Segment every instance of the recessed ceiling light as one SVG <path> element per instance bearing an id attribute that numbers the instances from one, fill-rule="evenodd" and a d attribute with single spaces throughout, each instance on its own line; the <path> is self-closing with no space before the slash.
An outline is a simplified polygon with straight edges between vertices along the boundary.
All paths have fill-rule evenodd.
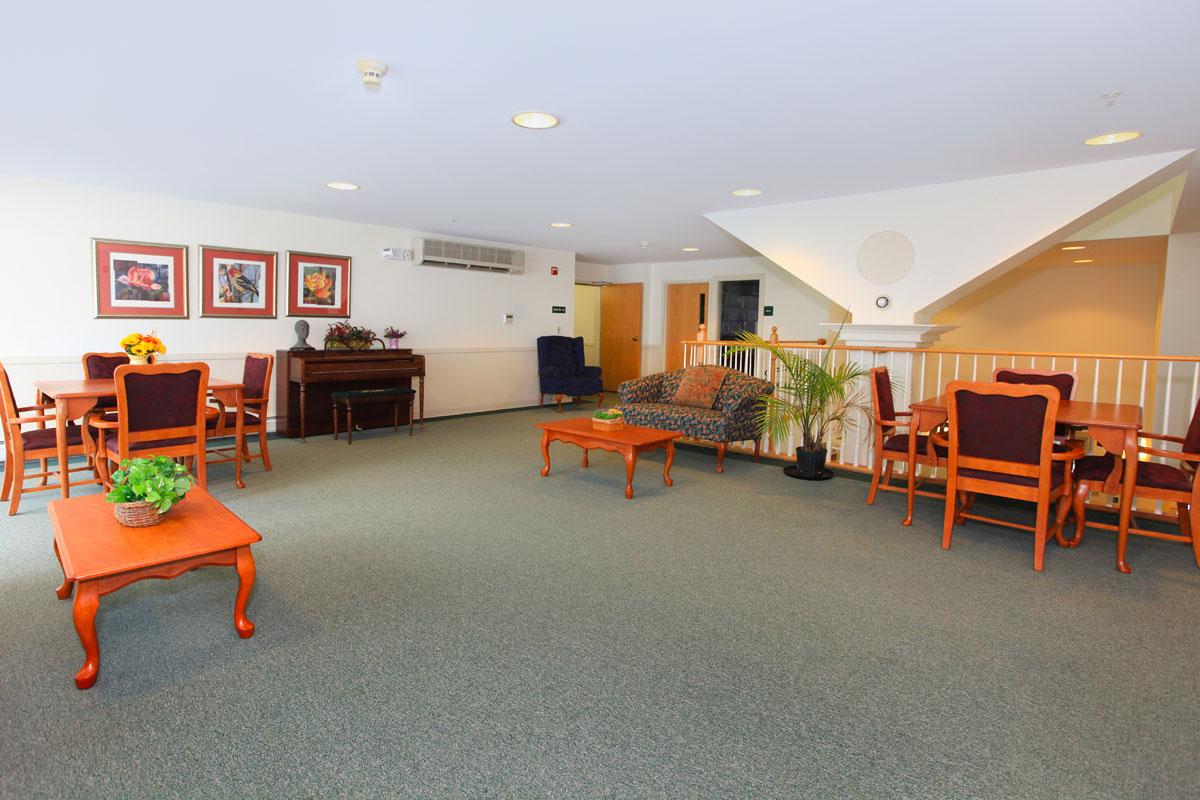
<path id="1" fill-rule="evenodd" d="M 330 181 L 325 184 L 328 188 L 341 191 L 354 191 L 360 188 L 359 184 L 343 181 Z"/>
<path id="2" fill-rule="evenodd" d="M 560 229 L 565 229 L 573 227 L 573 223 L 565 222 L 553 222 L 548 224 L 550 227 Z"/>
<path id="3" fill-rule="evenodd" d="M 552 128 L 558 125 L 559 121 L 557 117 L 549 113 L 537 111 L 530 111 L 526 112 L 519 112 L 512 117 L 512 122 L 522 128 L 539 130 Z"/>
<path id="4" fill-rule="evenodd" d="M 1065 251 L 1070 251 L 1081 250 L 1086 249 L 1086 246 L 1082 245 L 1068 245 L 1060 248 Z"/>
<path id="5" fill-rule="evenodd" d="M 1102 146 L 1126 142 L 1140 137 L 1141 133 L 1137 131 L 1121 131 L 1095 136 L 1085 140 L 1085 144 L 1095 146 Z"/>
<path id="6" fill-rule="evenodd" d="M 1072 263 L 1081 264 L 1093 263 L 1094 259 L 1087 258 L 1089 259 L 1075 259 Z"/>
<path id="7" fill-rule="evenodd" d="M 731 194 L 736 197 L 755 197 L 763 194 L 763 190 L 754 188 L 744 188 L 740 189 L 732 190 Z"/>
<path id="8" fill-rule="evenodd" d="M 701 248 L 697 247 L 683 247 L 680 251 L 689 253 L 694 252 L 699 252 Z"/>

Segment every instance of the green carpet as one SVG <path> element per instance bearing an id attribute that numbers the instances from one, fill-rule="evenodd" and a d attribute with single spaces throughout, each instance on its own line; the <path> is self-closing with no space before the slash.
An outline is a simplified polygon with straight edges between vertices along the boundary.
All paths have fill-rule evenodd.
<path id="1" fill-rule="evenodd" d="M 143 581 L 101 600 L 101 672 L 95 688 L 80 693 L 71 680 L 83 660 L 67 604 L 53 595 L 60 578 L 45 507 L 51 493 L 27 496 L 20 515 L 0 522 L 0 797 L 64 797 L 807 797 L 1172 798 L 1194 795 L 1200 782 L 1200 694 L 1196 690 L 1200 577 L 1187 546 L 1137 539 L 1130 546 L 1133 576 L 1114 572 L 1112 535 L 1092 532 L 1079 550 L 1048 549 L 1045 573 L 1034 573 L 1029 535 L 975 522 L 960 530 L 949 552 L 939 550 L 941 505 L 921 499 L 913 528 L 901 528 L 903 496 L 887 495 L 867 508 L 865 482 L 845 477 L 818 484 L 790 480 L 777 466 L 732 459 L 717 476 L 712 453 L 679 452 L 670 489 L 661 485 L 661 454 L 641 459 L 632 502 L 622 498 L 623 464 L 613 454 L 597 453 L 584 471 L 576 448 L 554 443 L 552 474 L 541 479 L 536 421 L 556 416 L 548 409 L 429 422 L 413 439 L 386 431 L 344 440 L 273 441 L 274 472 L 249 467 L 246 490 L 235 490 L 229 465 L 213 468 L 211 491 L 263 534 L 250 617 L 258 626 L 253 640 L 239 641 L 232 624 L 234 570 L 209 568 L 168 581 Z"/>

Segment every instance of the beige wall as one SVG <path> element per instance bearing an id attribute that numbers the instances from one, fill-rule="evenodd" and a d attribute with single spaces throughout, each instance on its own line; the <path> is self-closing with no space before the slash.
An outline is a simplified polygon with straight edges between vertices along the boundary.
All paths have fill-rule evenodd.
<path id="1" fill-rule="evenodd" d="M 1156 354 L 1164 272 L 1163 265 L 1107 266 L 1073 265 L 1069 266 L 1025 266 L 1012 271 L 938 313 L 934 318 L 935 324 L 959 326 L 941 338 L 938 348 L 1059 352 Z"/>
<path id="2" fill-rule="evenodd" d="M 585 363 L 590 366 L 599 366 L 600 303 L 601 295 L 601 288 L 597 286 L 575 284 L 574 336 L 582 336 L 584 340 Z"/>

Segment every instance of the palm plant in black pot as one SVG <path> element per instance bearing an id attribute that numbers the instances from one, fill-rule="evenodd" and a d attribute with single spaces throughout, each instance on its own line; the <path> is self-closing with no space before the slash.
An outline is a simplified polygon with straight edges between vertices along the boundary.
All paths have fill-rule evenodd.
<path id="1" fill-rule="evenodd" d="M 756 419 L 760 434 L 769 435 L 773 441 L 785 440 L 795 427 L 800 429 L 802 444 L 796 448 L 797 462 L 793 477 L 819 481 L 833 476 L 825 467 L 828 451 L 825 443 L 854 424 L 854 411 L 868 411 L 867 386 L 863 380 L 870 370 L 848 359 L 838 364 L 834 350 L 841 328 L 823 348 L 819 357 L 814 359 L 766 340 L 753 333 L 743 332 L 736 337 L 745 344 L 734 349 L 756 349 L 767 352 L 777 366 L 774 394 L 762 396 Z"/>

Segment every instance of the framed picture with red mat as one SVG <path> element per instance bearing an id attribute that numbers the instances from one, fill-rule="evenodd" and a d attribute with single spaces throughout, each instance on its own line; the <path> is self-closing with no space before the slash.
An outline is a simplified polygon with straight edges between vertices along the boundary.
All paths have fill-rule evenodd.
<path id="1" fill-rule="evenodd" d="M 94 276 L 97 298 L 97 318 L 188 318 L 187 294 L 187 245 L 160 244 L 93 238 L 92 243 Z"/>
<path id="2" fill-rule="evenodd" d="M 287 315 L 301 317 L 324 316 L 345 318 L 350 315 L 350 257 L 287 251 L 288 288 Z"/>
<path id="3" fill-rule="evenodd" d="M 277 252 L 206 246 L 200 246 L 201 293 L 201 317 L 276 318 L 276 299 L 275 295 Z"/>

